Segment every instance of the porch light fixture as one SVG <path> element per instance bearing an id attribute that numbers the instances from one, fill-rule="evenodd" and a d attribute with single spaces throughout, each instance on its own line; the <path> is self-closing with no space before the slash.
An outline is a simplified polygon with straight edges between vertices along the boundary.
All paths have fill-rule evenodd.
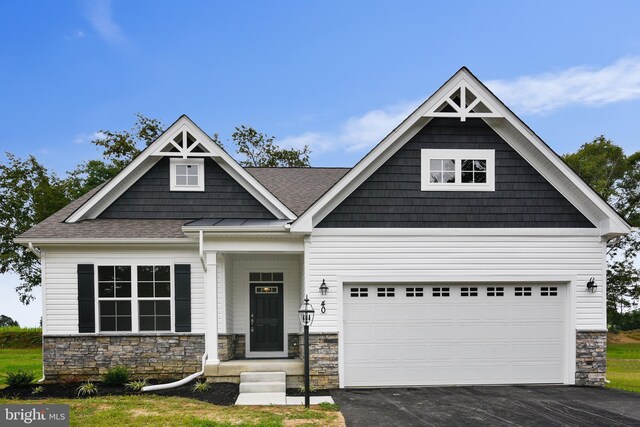
<path id="1" fill-rule="evenodd" d="M 594 277 L 591 277 L 587 283 L 586 285 L 588 292 L 593 293 L 595 293 L 597 288 L 597 286 L 595 283 Z"/>
<path id="2" fill-rule="evenodd" d="M 312 305 L 309 302 L 308 296 L 306 295 L 303 303 L 298 311 L 300 323 L 304 328 L 304 349 L 305 385 L 305 407 L 310 408 L 310 380 L 309 357 L 309 327 L 313 321 L 315 312 Z"/>
<path id="3" fill-rule="evenodd" d="M 324 278 L 322 282 L 319 289 L 322 296 L 326 295 L 328 290 L 328 286 L 326 284 Z"/>

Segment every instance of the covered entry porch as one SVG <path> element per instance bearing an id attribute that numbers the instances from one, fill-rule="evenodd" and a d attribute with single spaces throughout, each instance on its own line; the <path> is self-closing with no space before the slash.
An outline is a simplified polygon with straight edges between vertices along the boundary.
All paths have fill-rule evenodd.
<path id="1" fill-rule="evenodd" d="M 202 309 L 205 317 L 205 344 L 207 355 L 205 374 L 212 381 L 238 381 L 241 372 L 286 372 L 288 376 L 296 377 L 302 375 L 303 365 L 300 358 L 299 343 L 301 330 L 297 314 L 304 291 L 303 254 L 304 242 L 302 236 L 292 237 L 281 223 L 266 227 L 236 226 L 232 229 L 217 227 L 185 227 L 185 232 L 199 239 L 200 258 L 205 272 L 205 283 Z"/>

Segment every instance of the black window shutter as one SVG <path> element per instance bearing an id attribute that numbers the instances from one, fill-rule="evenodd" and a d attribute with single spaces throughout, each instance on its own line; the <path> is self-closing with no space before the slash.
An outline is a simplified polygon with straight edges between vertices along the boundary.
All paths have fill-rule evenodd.
<path id="1" fill-rule="evenodd" d="M 190 264 L 177 264 L 174 266 L 175 276 L 175 332 L 191 332 L 191 268 Z"/>
<path id="2" fill-rule="evenodd" d="M 80 333 L 95 333 L 95 300 L 94 291 L 95 287 L 94 274 L 94 264 L 78 264 L 77 272 L 78 286 L 78 327 Z"/>

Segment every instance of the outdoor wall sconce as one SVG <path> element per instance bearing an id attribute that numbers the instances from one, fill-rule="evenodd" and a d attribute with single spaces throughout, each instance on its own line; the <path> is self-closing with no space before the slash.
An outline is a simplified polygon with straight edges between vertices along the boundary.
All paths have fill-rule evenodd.
<path id="1" fill-rule="evenodd" d="M 322 283 L 319 288 L 321 295 L 326 295 L 328 290 L 328 286 L 326 284 L 324 278 L 322 282 Z"/>
<path id="2" fill-rule="evenodd" d="M 595 293 L 597 286 L 595 283 L 594 277 L 591 277 L 587 283 L 586 285 L 588 292 L 593 293 Z"/>
<path id="3" fill-rule="evenodd" d="M 325 301 L 322 301 L 321 304 L 321 313 L 326 313 Z"/>

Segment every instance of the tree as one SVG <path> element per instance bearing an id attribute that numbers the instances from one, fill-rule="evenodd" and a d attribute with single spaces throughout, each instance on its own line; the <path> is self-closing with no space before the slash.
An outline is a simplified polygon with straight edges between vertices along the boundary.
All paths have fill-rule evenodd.
<path id="1" fill-rule="evenodd" d="M 279 147 L 275 144 L 275 137 L 258 132 L 253 128 L 242 125 L 235 130 L 232 135 L 232 139 L 237 148 L 237 153 L 244 158 L 239 163 L 245 167 L 310 167 L 309 157 L 310 151 L 309 147 L 305 145 L 302 149 L 298 150 L 293 148 L 287 149 Z"/>
<path id="2" fill-rule="evenodd" d="M 51 173 L 32 156 L 25 159 L 19 158 L 10 153 L 6 153 L 7 162 L 0 165 L 0 273 L 14 272 L 19 275 L 21 283 L 16 289 L 22 303 L 27 304 L 33 300 L 31 293 L 33 287 L 40 285 L 40 264 L 38 258 L 21 245 L 14 243 L 14 238 L 57 211 L 71 201 L 68 183 Z"/>
<path id="3" fill-rule="evenodd" d="M 5 315 L 0 315 L 0 327 L 8 327 L 12 326 L 15 327 L 19 327 L 19 323 L 10 317 Z"/>
<path id="4" fill-rule="evenodd" d="M 91 160 L 81 164 L 74 170 L 68 173 L 68 180 L 73 193 L 74 199 L 110 179 L 126 166 L 146 147 L 158 138 L 164 131 L 164 126 L 160 120 L 147 117 L 140 113 L 136 113 L 136 120 L 131 130 L 117 131 L 101 130 L 97 132 L 98 137 L 94 138 L 91 142 L 98 147 L 103 148 L 102 159 Z"/>
<path id="5" fill-rule="evenodd" d="M 564 160 L 599 194 L 633 226 L 640 226 L 640 152 L 627 156 L 621 148 L 603 136 L 599 136 L 592 141 L 583 145 L 574 153 L 563 156 Z M 637 307 L 640 296 L 640 270 L 636 265 L 636 259 L 640 246 L 640 239 L 637 232 L 633 232 L 627 236 L 612 240 L 609 244 L 607 251 L 607 308 L 609 323 L 613 328 L 619 327 L 625 312 L 631 308 Z"/>

